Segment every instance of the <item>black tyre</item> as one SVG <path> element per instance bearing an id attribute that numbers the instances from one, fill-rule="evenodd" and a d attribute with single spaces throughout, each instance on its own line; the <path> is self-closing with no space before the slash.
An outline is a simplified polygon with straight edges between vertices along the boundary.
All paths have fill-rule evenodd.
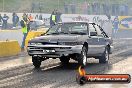
<path id="1" fill-rule="evenodd" d="M 59 58 L 61 62 L 61 65 L 65 65 L 69 64 L 70 57 L 66 56 L 63 56 Z"/>
<path id="2" fill-rule="evenodd" d="M 81 76 L 77 76 L 76 78 L 76 82 L 80 85 L 84 85 L 86 82 L 87 81 L 85 77 Z"/>
<path id="3" fill-rule="evenodd" d="M 78 61 L 81 66 L 86 66 L 87 62 L 87 50 L 85 46 L 83 46 L 81 53 L 79 56 Z"/>
<path id="4" fill-rule="evenodd" d="M 107 47 L 106 46 L 104 53 L 103 52 L 102 56 L 99 57 L 99 63 L 108 63 L 109 57 L 109 52 Z"/>
<path id="5" fill-rule="evenodd" d="M 32 61 L 35 68 L 40 68 L 41 62 L 42 62 L 39 57 L 32 57 Z"/>

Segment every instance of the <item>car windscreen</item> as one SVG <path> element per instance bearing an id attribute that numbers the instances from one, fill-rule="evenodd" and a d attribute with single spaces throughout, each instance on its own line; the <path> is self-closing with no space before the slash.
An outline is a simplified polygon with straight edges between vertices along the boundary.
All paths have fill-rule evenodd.
<path id="1" fill-rule="evenodd" d="M 58 24 L 56 25 L 51 27 L 47 33 L 48 34 L 87 34 L 87 24 L 83 23 L 60 23 L 62 24 Z"/>

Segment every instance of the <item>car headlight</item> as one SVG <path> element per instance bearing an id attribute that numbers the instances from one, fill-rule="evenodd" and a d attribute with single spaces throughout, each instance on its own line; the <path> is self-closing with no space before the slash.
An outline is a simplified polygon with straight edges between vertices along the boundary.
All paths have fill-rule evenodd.
<path id="1" fill-rule="evenodd" d="M 42 43 L 27 43 L 30 45 L 42 45 Z"/>

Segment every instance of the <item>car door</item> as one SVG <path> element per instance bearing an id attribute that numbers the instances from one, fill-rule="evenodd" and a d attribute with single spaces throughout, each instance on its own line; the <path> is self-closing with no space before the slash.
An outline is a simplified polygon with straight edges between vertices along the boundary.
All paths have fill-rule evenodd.
<path id="1" fill-rule="evenodd" d="M 88 56 L 98 56 L 103 52 L 104 48 L 105 40 L 102 38 L 104 37 L 99 35 L 99 31 L 97 31 L 97 29 L 96 24 L 91 24 L 93 23 L 89 24 L 89 37 L 87 41 L 88 41 L 89 47 L 88 52 Z M 99 27 L 98 26 L 98 28 L 99 28 Z M 100 32 L 100 34 L 101 34 L 101 33 Z"/>
<path id="2" fill-rule="evenodd" d="M 105 48 L 108 42 L 108 37 L 106 36 L 105 35 L 102 31 L 104 30 L 101 31 L 100 27 L 99 26 L 95 24 L 94 26 L 97 32 L 98 40 L 98 54 L 102 54 L 105 50 Z"/>

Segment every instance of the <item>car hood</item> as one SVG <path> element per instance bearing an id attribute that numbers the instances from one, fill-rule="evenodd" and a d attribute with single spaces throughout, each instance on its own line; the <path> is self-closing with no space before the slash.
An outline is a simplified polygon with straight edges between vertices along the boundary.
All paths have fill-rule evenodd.
<path id="1" fill-rule="evenodd" d="M 35 42 L 56 42 L 54 43 L 61 41 L 62 42 L 63 41 L 64 42 L 69 41 L 67 42 L 72 42 L 77 40 L 81 38 L 81 35 L 45 35 L 43 36 L 37 37 L 29 41 L 30 43 Z"/>

